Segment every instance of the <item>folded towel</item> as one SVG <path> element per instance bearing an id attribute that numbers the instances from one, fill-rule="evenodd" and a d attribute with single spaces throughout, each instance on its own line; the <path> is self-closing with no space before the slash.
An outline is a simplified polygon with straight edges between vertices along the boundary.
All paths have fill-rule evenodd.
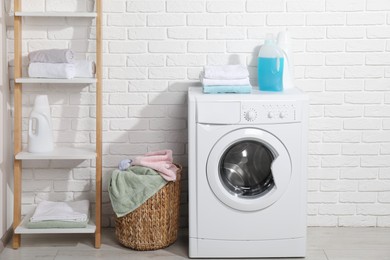
<path id="1" fill-rule="evenodd" d="M 138 166 L 132 166 L 125 171 L 121 171 L 117 169 L 113 171 L 109 185 L 108 190 L 113 209 L 117 216 L 121 217 L 133 211 L 141 205 L 163 187 L 164 187 L 167 182 L 154 170 L 146 167 Z"/>
<path id="2" fill-rule="evenodd" d="M 136 157 L 131 163 L 133 165 L 137 165 L 151 168 L 158 171 L 163 178 L 168 181 L 176 181 L 176 173 L 178 169 L 173 163 L 172 150 L 162 150 L 159 151 L 147 153 L 143 156 Z"/>
<path id="3" fill-rule="evenodd" d="M 87 227 L 89 219 L 85 220 L 87 221 L 79 221 L 81 222 L 75 221 L 69 221 L 51 220 L 45 221 L 33 222 L 29 221 L 27 224 L 27 228 L 33 229 L 52 228 L 83 228 Z"/>
<path id="4" fill-rule="evenodd" d="M 213 66 L 205 66 L 204 69 L 204 77 L 210 79 L 241 79 L 249 77 L 249 73 L 247 67 L 241 64 L 237 64 L 239 65 L 235 65 Z"/>
<path id="5" fill-rule="evenodd" d="M 215 85 L 213 86 L 220 85 L 224 86 L 231 85 L 250 85 L 250 82 L 248 76 L 247 78 L 237 79 L 211 79 L 205 78 L 201 76 L 200 79 L 203 85 Z"/>
<path id="6" fill-rule="evenodd" d="M 48 49 L 46 50 L 40 50 L 29 53 L 28 57 L 31 63 L 35 62 L 44 63 L 72 63 L 74 59 L 74 53 L 69 49 Z"/>
<path id="7" fill-rule="evenodd" d="M 87 221 L 89 214 L 89 200 L 79 200 L 81 201 L 64 202 L 60 202 L 44 201 L 40 202 L 36 208 L 34 213 L 30 219 L 31 222 L 35 222 L 53 220 L 69 221 L 80 222 Z"/>
<path id="8" fill-rule="evenodd" d="M 83 60 L 75 60 L 74 64 L 75 66 L 75 77 L 80 78 L 93 78 L 95 74 L 96 70 L 95 62 L 91 61 Z"/>
<path id="9" fill-rule="evenodd" d="M 217 93 L 237 93 L 242 94 L 251 93 L 252 89 L 252 86 L 250 85 L 247 85 L 243 86 L 203 86 L 203 92 L 206 93 L 214 94 Z"/>
<path id="10" fill-rule="evenodd" d="M 28 68 L 28 73 L 30 77 L 35 78 L 54 78 L 52 79 L 63 78 L 70 79 L 75 77 L 75 65 L 70 63 L 30 63 L 29 67 Z"/>

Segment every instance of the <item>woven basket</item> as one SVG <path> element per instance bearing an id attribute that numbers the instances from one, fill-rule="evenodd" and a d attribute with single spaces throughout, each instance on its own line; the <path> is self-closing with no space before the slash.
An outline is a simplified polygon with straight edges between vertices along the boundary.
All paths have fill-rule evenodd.
<path id="1" fill-rule="evenodd" d="M 132 249 L 141 251 L 161 249 L 167 247 L 175 242 L 177 238 L 179 226 L 180 190 L 180 183 L 182 167 L 180 165 L 176 165 L 178 169 L 177 172 L 177 180 L 174 182 L 169 182 L 160 190 L 134 211 L 122 217 L 116 218 L 115 223 L 115 233 L 117 238 L 121 244 Z"/>

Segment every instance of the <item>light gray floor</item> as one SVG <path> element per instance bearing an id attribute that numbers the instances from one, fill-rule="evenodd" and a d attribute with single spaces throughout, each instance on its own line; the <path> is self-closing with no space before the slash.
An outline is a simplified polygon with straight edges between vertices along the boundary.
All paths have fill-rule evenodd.
<path id="1" fill-rule="evenodd" d="M 53 260 L 63 260 L 67 259 L 78 260 L 100 259 L 115 260 L 129 259 L 140 260 L 148 259 L 163 260 L 171 260 L 188 259 L 188 249 L 186 236 L 181 236 L 175 244 L 163 250 L 141 252 L 130 250 L 119 245 L 116 241 L 113 229 L 103 229 L 102 249 L 93 249 L 93 239 L 91 235 L 52 235 L 30 236 L 26 235 L 22 236 L 22 247 L 17 250 L 12 249 L 9 244 L 0 255 L 0 260 L 30 260 L 34 259 Z M 308 247 L 306 259 L 313 260 L 390 260 L 390 228 L 308 228 Z"/>

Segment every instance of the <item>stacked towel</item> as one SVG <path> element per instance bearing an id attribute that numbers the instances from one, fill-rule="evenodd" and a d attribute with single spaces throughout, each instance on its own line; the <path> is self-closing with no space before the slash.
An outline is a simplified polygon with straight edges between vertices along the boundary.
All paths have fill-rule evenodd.
<path id="1" fill-rule="evenodd" d="M 246 66 L 240 64 L 238 65 L 210 66 L 205 66 L 204 70 L 201 74 L 200 79 L 203 85 L 203 92 L 206 93 L 251 93 L 252 89 L 249 79 L 249 73 Z"/>
<path id="2" fill-rule="evenodd" d="M 34 63 L 30 63 L 28 70 L 28 73 L 30 77 L 37 78 L 63 78 L 70 79 L 75 77 L 75 68 L 74 64 L 68 63 L 41 63 L 36 62 Z"/>
<path id="3" fill-rule="evenodd" d="M 49 49 L 45 50 L 42 50 L 31 52 L 28 55 L 30 62 L 35 63 L 35 62 L 42 63 L 73 63 L 74 59 L 74 53 L 69 49 Z"/>
<path id="4" fill-rule="evenodd" d="M 43 201 L 39 203 L 29 221 L 28 226 L 30 228 L 67 228 L 84 227 L 87 225 L 89 218 L 89 200 L 79 200 L 81 201 L 63 202 Z"/>
<path id="5" fill-rule="evenodd" d="M 57 79 L 61 78 L 70 79 L 75 77 L 88 78 L 92 78 L 95 73 L 95 66 L 94 62 L 85 60 L 74 60 L 74 53 L 69 49 L 50 49 L 46 50 L 41 50 L 32 52 L 28 55 L 30 62 L 28 69 L 28 73 L 30 77 L 37 78 L 52 78 Z"/>
<path id="6" fill-rule="evenodd" d="M 74 64 L 75 66 L 75 77 L 82 78 L 93 78 L 96 72 L 96 67 L 95 62 L 86 60 L 76 60 Z"/>

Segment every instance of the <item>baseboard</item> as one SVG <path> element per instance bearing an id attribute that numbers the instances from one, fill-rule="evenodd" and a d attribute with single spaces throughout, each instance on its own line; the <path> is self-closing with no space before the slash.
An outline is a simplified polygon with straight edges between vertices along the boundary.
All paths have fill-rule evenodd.
<path id="1" fill-rule="evenodd" d="M 13 234 L 13 230 L 11 226 L 4 234 L 1 239 L 0 244 L 0 253 L 2 252 L 11 239 Z"/>

